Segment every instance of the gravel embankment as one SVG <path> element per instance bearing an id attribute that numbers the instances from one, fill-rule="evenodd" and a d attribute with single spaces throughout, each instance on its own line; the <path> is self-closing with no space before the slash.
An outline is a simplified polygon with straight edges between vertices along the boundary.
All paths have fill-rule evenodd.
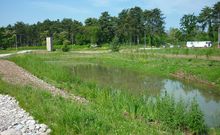
<path id="1" fill-rule="evenodd" d="M 26 111 L 19 107 L 18 103 L 14 98 L 7 95 L 1 95 L 0 93 L 0 135 L 46 135 L 50 134 L 51 130 L 44 124 L 40 124 L 36 121 L 34 120 L 32 116 L 29 115 Z"/>

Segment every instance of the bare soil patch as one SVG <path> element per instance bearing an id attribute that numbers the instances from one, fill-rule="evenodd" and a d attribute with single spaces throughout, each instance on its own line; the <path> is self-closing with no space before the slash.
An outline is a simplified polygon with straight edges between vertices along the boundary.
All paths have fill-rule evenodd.
<path id="1" fill-rule="evenodd" d="M 216 85 L 208 81 L 200 79 L 194 75 L 188 74 L 182 71 L 178 71 L 174 73 L 169 74 L 173 77 L 176 78 L 178 78 L 179 79 L 188 81 L 193 82 L 197 82 L 208 86 L 215 87 L 216 87 Z"/>

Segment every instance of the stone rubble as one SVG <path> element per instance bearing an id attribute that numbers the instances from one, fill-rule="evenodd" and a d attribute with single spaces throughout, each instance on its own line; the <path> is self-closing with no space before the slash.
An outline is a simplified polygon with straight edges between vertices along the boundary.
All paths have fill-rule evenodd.
<path id="1" fill-rule="evenodd" d="M 51 129 L 49 129 L 47 125 L 43 124 L 40 124 L 36 121 L 35 121 L 33 117 L 29 115 L 26 111 L 19 107 L 18 103 L 14 98 L 7 95 L 1 95 L 0 93 L 0 135 L 49 135 L 51 131 Z"/>

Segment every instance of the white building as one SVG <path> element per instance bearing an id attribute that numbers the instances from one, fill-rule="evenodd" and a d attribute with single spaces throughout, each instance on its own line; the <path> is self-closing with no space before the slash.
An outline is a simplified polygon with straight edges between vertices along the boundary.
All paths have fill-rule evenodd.
<path id="1" fill-rule="evenodd" d="M 188 41 L 186 45 L 188 48 L 195 47 L 200 47 L 198 48 L 207 47 L 211 47 L 212 46 L 212 42 L 210 41 Z"/>

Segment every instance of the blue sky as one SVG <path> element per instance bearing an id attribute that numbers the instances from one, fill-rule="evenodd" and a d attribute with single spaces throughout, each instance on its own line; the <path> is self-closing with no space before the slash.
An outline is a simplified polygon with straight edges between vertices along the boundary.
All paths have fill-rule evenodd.
<path id="1" fill-rule="evenodd" d="M 46 19 L 56 20 L 57 19 L 70 18 L 78 20 L 82 22 L 89 17 L 94 17 L 98 18 L 103 11 L 107 11 L 113 16 L 117 16 L 119 12 L 123 9 L 132 7 L 137 6 L 141 7 L 143 9 L 147 9 L 160 8 L 166 18 L 166 29 L 169 29 L 171 27 L 179 27 L 179 22 L 181 17 L 185 14 L 194 13 L 197 15 L 202 8 L 206 6 L 213 6 L 219 0 L 0 0 L 0 26 L 6 26 L 9 24 L 13 24 L 18 21 L 22 21 L 26 23 L 32 24 L 38 21 L 42 21 Z"/>

